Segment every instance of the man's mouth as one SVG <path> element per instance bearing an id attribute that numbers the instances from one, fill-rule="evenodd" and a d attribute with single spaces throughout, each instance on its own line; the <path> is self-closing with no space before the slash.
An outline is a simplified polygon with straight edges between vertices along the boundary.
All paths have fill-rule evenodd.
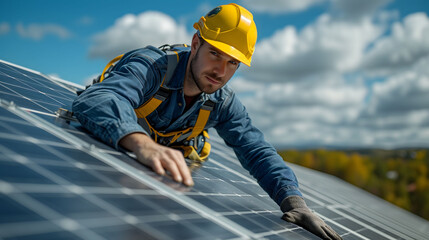
<path id="1" fill-rule="evenodd" d="M 209 82 L 215 85 L 220 85 L 221 83 L 221 81 L 216 79 L 217 78 L 212 77 L 207 75 L 206 77 Z"/>

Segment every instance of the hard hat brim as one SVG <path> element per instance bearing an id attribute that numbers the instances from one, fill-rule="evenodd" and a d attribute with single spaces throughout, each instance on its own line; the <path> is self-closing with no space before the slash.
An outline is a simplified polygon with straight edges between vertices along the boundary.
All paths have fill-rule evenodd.
<path id="1" fill-rule="evenodd" d="M 205 41 L 214 47 L 218 49 L 229 56 L 241 62 L 250 67 L 251 65 L 251 59 L 249 59 L 243 54 L 238 50 L 232 46 L 229 45 L 222 42 L 217 41 L 208 39 L 206 39 L 203 37 L 202 37 Z"/>

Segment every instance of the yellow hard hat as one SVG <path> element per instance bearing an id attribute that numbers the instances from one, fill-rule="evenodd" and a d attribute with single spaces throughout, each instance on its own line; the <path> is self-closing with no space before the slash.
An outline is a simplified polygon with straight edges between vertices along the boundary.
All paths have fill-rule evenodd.
<path id="1" fill-rule="evenodd" d="M 250 67 L 252 53 L 253 55 L 257 37 L 257 31 L 256 26 L 253 20 L 253 15 L 246 9 L 234 3 L 229 3 L 231 4 L 218 6 L 212 10 L 206 15 L 200 18 L 198 22 L 194 23 L 193 27 L 199 31 L 201 37 L 210 44 L 232 57 L 245 64 Z"/>

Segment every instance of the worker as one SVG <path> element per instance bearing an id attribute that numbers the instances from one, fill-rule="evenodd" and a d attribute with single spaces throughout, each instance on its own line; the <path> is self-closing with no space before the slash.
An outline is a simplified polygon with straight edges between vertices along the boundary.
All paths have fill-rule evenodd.
<path id="1" fill-rule="evenodd" d="M 245 108 L 231 89 L 225 85 L 232 77 L 241 64 L 250 65 L 257 38 L 257 30 L 251 13 L 241 6 L 232 3 L 215 8 L 193 25 L 196 30 L 189 49 L 173 52 L 174 60 L 164 51 L 151 46 L 131 51 L 123 55 L 108 72 L 101 75 L 102 82 L 94 84 L 84 91 L 73 103 L 73 112 L 83 126 L 103 141 L 116 148 L 133 152 L 138 160 L 160 175 L 169 174 L 175 181 L 191 187 L 194 183 L 190 171 L 185 159 L 187 149 L 176 146 L 196 146 L 190 151 L 198 151 L 196 159 L 202 155 L 196 140 L 208 141 L 208 134 L 203 130 L 214 128 L 229 147 L 233 149 L 242 165 L 256 179 L 259 184 L 280 207 L 283 212 L 283 219 L 296 224 L 324 239 L 342 239 L 339 235 L 320 218 L 308 208 L 299 189 L 296 176 L 277 153 L 273 146 L 264 140 L 263 134 L 253 126 Z"/>

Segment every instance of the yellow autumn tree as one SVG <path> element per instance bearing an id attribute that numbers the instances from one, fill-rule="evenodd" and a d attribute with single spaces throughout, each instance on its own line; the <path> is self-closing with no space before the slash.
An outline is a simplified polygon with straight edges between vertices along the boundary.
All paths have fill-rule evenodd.
<path id="1" fill-rule="evenodd" d="M 353 184 L 361 187 L 365 186 L 368 181 L 370 177 L 371 171 L 369 164 L 364 158 L 357 154 L 353 154 L 350 156 L 350 160 L 346 169 L 345 170 L 345 180 Z"/>

